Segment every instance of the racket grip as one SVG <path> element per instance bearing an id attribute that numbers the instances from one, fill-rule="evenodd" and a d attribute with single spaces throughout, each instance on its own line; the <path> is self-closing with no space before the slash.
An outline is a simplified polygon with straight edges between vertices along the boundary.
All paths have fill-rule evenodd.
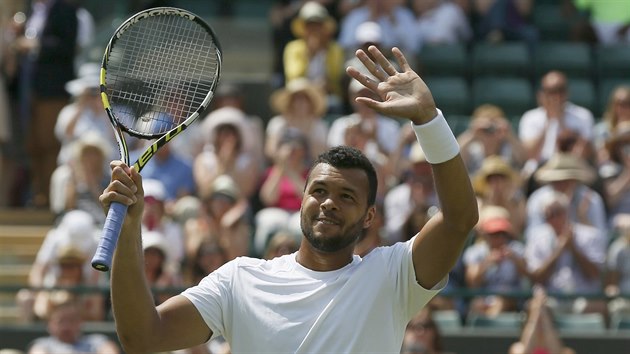
<path id="1" fill-rule="evenodd" d="M 116 246 L 122 227 L 128 207 L 127 205 L 117 202 L 113 202 L 110 206 L 104 225 L 103 233 L 94 256 L 91 262 L 93 268 L 99 271 L 107 272 L 111 268 L 113 256 Z"/>

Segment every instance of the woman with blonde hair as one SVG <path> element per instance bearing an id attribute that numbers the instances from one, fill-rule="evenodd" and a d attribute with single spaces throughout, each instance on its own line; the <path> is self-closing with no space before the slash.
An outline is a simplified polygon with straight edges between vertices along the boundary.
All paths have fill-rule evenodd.
<path id="1" fill-rule="evenodd" d="M 626 85 L 620 85 L 613 90 L 609 96 L 608 102 L 601 121 L 594 126 L 594 142 L 597 153 L 597 163 L 600 165 L 610 161 L 611 157 L 605 143 L 615 132 L 621 122 L 630 121 L 630 86 Z"/>

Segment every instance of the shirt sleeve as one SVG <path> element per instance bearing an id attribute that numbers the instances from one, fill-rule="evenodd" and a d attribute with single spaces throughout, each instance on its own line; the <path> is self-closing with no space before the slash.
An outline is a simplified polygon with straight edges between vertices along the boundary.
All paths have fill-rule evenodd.
<path id="1" fill-rule="evenodd" d="M 187 289 L 181 294 L 192 302 L 199 312 L 207 325 L 213 333 L 212 338 L 225 334 L 227 314 L 231 313 L 232 304 L 231 287 L 233 275 L 237 266 L 236 259 L 225 264 L 217 270 L 211 273 L 207 276 L 196 286 Z"/>

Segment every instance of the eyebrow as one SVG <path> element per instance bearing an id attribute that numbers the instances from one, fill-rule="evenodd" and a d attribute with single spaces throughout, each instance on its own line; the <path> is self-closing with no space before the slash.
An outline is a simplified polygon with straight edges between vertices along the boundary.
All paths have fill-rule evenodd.
<path id="1" fill-rule="evenodd" d="M 344 186 L 340 188 L 343 191 L 348 192 L 356 196 L 357 194 L 358 196 L 358 191 L 354 188 L 346 186 Z M 320 185 L 326 187 L 327 185 L 327 183 L 323 180 L 313 180 L 311 187 L 320 186 Z"/>

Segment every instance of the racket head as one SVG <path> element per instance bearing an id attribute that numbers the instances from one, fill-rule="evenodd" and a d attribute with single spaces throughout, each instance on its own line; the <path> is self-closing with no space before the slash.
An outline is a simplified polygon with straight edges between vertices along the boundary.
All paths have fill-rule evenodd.
<path id="1" fill-rule="evenodd" d="M 159 7 L 145 10 L 134 15 L 121 24 L 110 39 L 103 58 L 100 79 L 103 104 L 115 128 L 135 137 L 146 139 L 159 138 L 183 125 L 188 125 L 207 109 L 220 78 L 222 57 L 220 43 L 213 29 L 203 19 L 187 10 L 171 7 Z"/>

